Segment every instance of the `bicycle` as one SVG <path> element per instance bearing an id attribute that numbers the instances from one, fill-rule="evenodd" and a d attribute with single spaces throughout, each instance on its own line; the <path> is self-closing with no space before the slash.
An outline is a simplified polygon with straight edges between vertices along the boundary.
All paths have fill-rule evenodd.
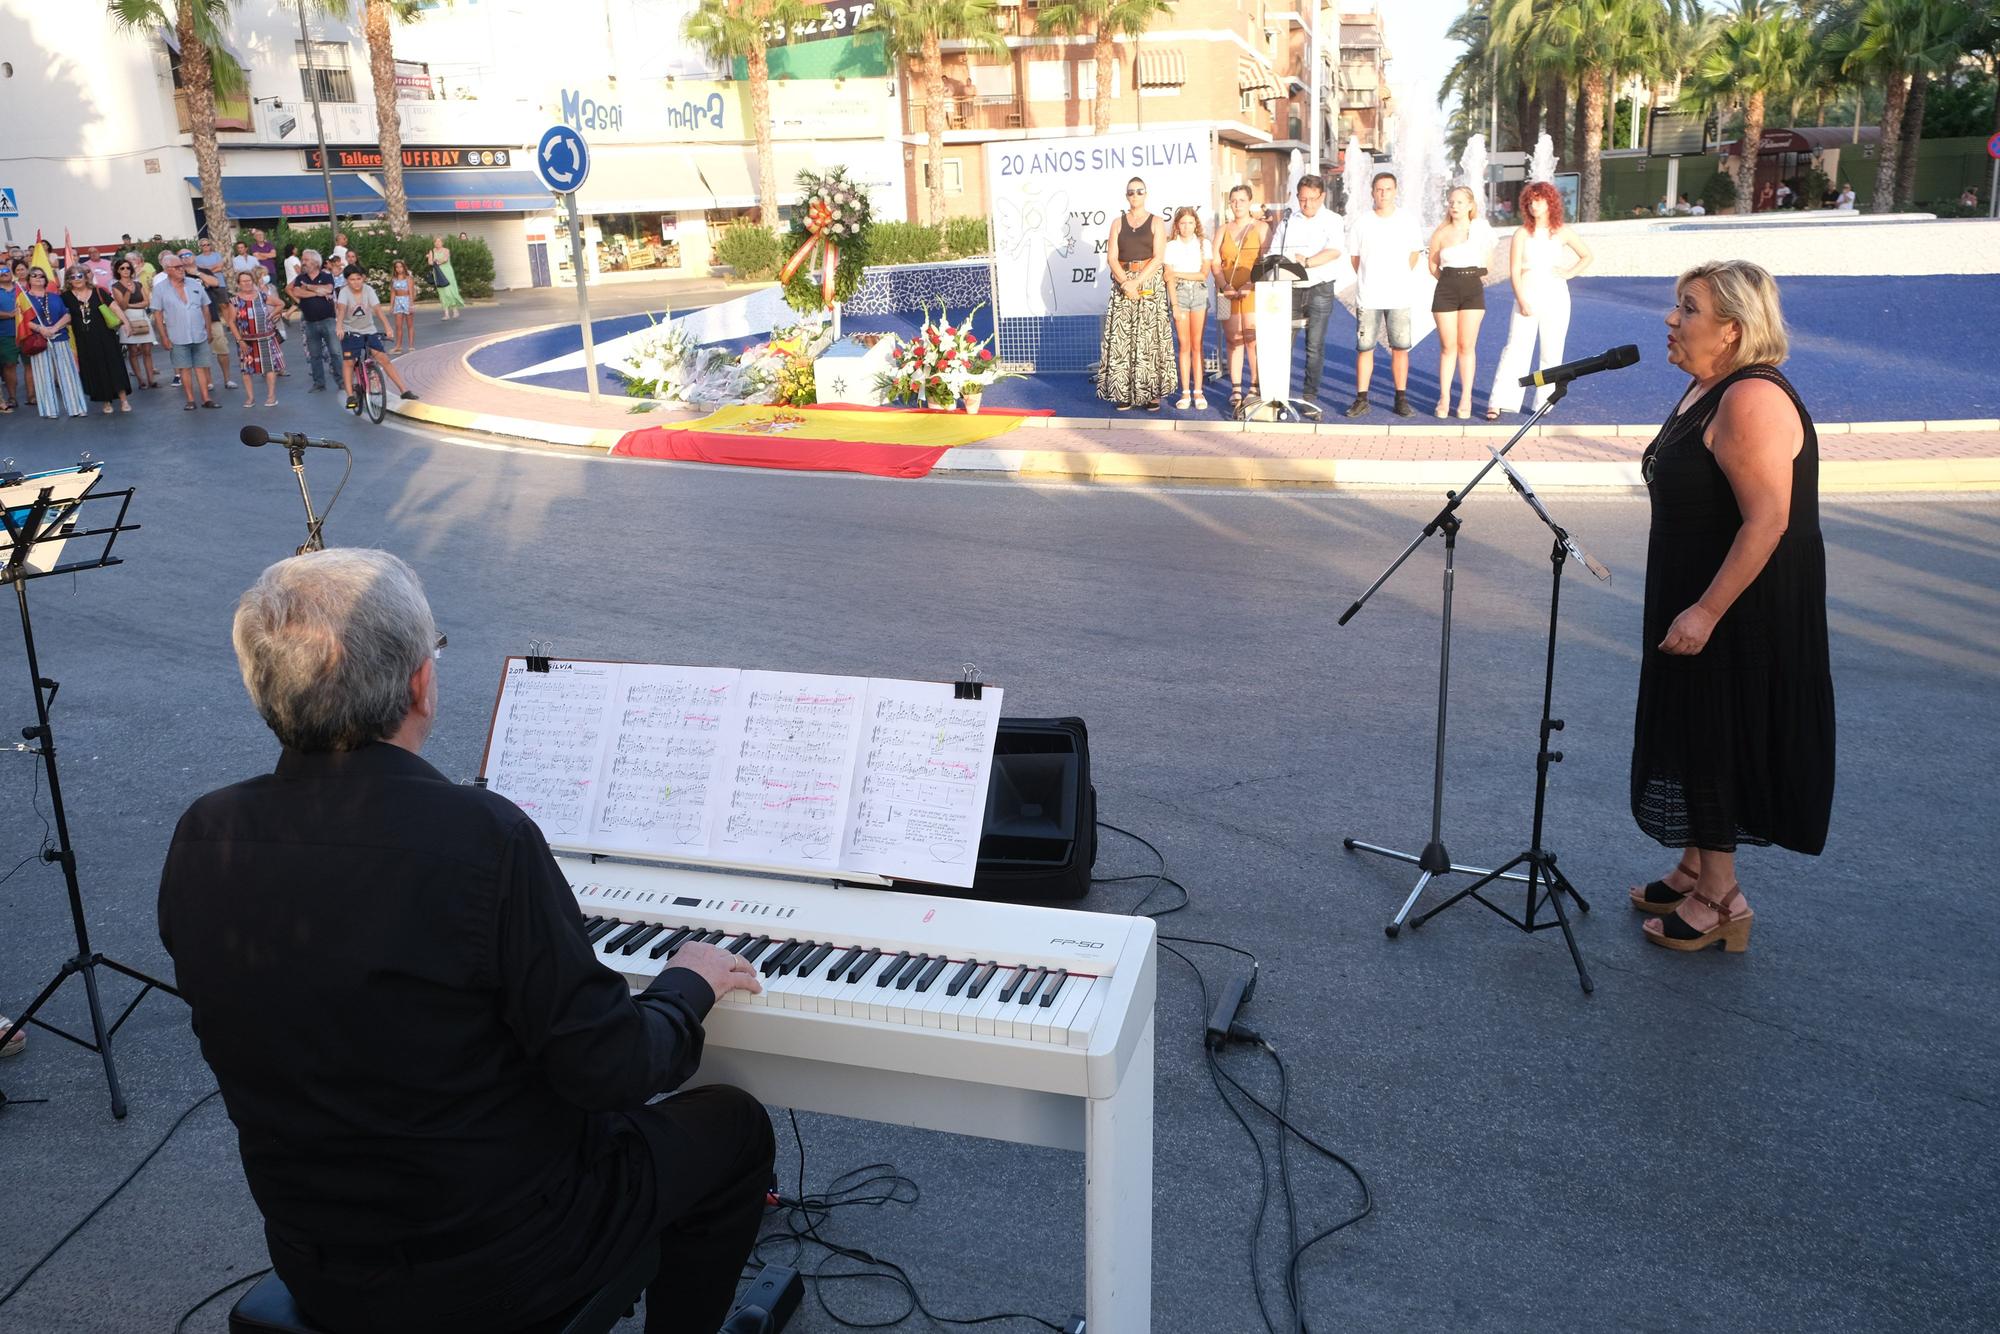
<path id="1" fill-rule="evenodd" d="M 385 374 L 375 362 L 370 351 L 364 347 L 359 353 L 344 353 L 354 364 L 351 409 L 357 417 L 365 413 L 372 422 L 379 425 L 386 415 L 387 395 L 387 383 Z"/>

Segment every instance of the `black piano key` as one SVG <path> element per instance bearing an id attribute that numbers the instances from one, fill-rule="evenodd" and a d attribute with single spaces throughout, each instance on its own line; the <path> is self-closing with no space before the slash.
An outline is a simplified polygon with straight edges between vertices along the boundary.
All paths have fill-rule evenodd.
<path id="1" fill-rule="evenodd" d="M 643 923 L 628 924 L 624 929 L 609 936 L 602 941 L 602 947 L 606 953 L 616 952 L 626 943 L 640 933 L 644 927 Z"/>
<path id="2" fill-rule="evenodd" d="M 911 955 L 906 951 L 902 951 L 892 960 L 890 964 L 884 967 L 876 978 L 876 985 L 880 987 L 887 987 L 908 961 Z"/>
<path id="3" fill-rule="evenodd" d="M 797 963 L 796 970 L 801 976 L 810 975 L 830 955 L 835 947 L 831 943 L 816 946 Z"/>
<path id="4" fill-rule="evenodd" d="M 675 950 L 693 934 L 690 928 L 682 927 L 654 945 L 649 952 L 649 958 L 659 959 Z"/>
<path id="5" fill-rule="evenodd" d="M 928 991 L 949 961 L 945 956 L 935 956 L 919 977 L 915 989 L 920 993 Z"/>
<path id="6" fill-rule="evenodd" d="M 726 938 L 721 944 L 725 951 L 732 954 L 740 955 L 755 937 L 750 933 L 746 933 Z"/>
<path id="7" fill-rule="evenodd" d="M 923 953 L 913 957 L 897 977 L 895 985 L 900 990 L 907 990 L 912 986 L 922 971 L 931 961 L 931 956 Z"/>
<path id="8" fill-rule="evenodd" d="M 953 976 L 947 987 L 947 995 L 955 997 L 963 990 L 966 984 L 979 967 L 978 961 L 969 959 L 964 964 Z"/>
<path id="9" fill-rule="evenodd" d="M 982 964 L 966 989 L 966 994 L 972 999 L 979 999 L 985 988 L 994 976 L 999 966 L 996 962 Z"/>
<path id="10" fill-rule="evenodd" d="M 1057 969 L 1050 976 L 1041 996 L 1039 1004 L 1042 1008 L 1048 1008 L 1052 1006 L 1066 981 L 1067 970 Z"/>
<path id="11" fill-rule="evenodd" d="M 661 924 L 648 924 L 643 931 L 629 940 L 622 948 L 622 952 L 628 956 L 636 953 L 638 949 L 667 929 Z"/>
<path id="12" fill-rule="evenodd" d="M 834 963 L 829 969 L 826 975 L 827 980 L 833 980 L 838 977 L 860 958 L 863 952 L 860 946 L 848 948 Z"/>
<path id="13" fill-rule="evenodd" d="M 882 957 L 882 951 L 875 949 L 870 949 L 864 953 L 846 974 L 846 981 L 850 984 L 857 984 Z"/>
<path id="14" fill-rule="evenodd" d="M 770 937 L 765 935 L 758 935 L 743 949 L 739 952 L 739 956 L 748 962 L 755 964 L 773 943 Z"/>
<path id="15" fill-rule="evenodd" d="M 1047 976 L 1048 972 L 1047 968 L 1037 968 L 1020 990 L 1016 998 L 1016 1003 L 1025 1006 L 1029 1004 Z"/>
<path id="16" fill-rule="evenodd" d="M 1004 1004 L 1013 999 L 1016 992 L 1027 975 L 1028 969 L 1026 965 L 1016 967 L 1009 975 L 999 994 L 999 1001 Z"/>
<path id="17" fill-rule="evenodd" d="M 777 974 L 783 961 L 789 958 L 801 943 L 795 940 L 788 940 L 779 943 L 764 959 L 760 965 L 759 970 L 762 976 L 769 977 Z"/>
<path id="18" fill-rule="evenodd" d="M 731 938 L 729 934 L 721 930 L 712 930 L 702 934 L 702 942 L 719 946 Z"/>
<path id="19" fill-rule="evenodd" d="M 622 925 L 616 918 L 603 918 L 587 932 L 587 939 L 593 943 Z"/>
<path id="20" fill-rule="evenodd" d="M 587 933 L 595 927 L 599 922 L 603 920 L 600 916 L 592 915 L 585 918 L 583 922 L 583 928 Z"/>

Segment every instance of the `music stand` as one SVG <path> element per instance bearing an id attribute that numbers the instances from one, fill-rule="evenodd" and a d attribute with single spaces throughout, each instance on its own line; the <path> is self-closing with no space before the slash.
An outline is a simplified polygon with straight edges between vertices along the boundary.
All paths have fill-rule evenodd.
<path id="1" fill-rule="evenodd" d="M 77 950 L 21 1014 L 0 1033 L 0 1044 L 29 1023 L 101 1055 L 115 1118 L 122 1119 L 127 1111 L 111 1048 L 111 1038 L 144 997 L 155 988 L 179 997 L 177 988 L 95 951 L 91 946 L 56 761 L 57 750 L 50 714 L 60 683 L 41 675 L 31 621 L 27 587 L 33 579 L 123 564 L 111 554 L 117 535 L 140 527 L 125 520 L 134 489 L 88 494 L 99 478 L 101 464 L 85 461 L 75 467 L 36 474 L 0 473 L 0 525 L 4 525 L 5 541 L 0 547 L 0 582 L 14 586 L 37 711 L 37 723 L 22 729 L 21 736 L 44 763 L 57 843 L 42 850 L 42 860 L 62 865 Z M 70 976 L 82 977 L 92 1026 L 88 1041 L 35 1017 L 42 1007 Z M 95 975 L 100 965 L 142 983 L 141 990 L 107 1028 Z M 78 514 L 87 503 L 119 501 L 116 514 L 105 526 L 79 528 Z M 63 559 L 65 547 L 81 539 L 103 538 L 102 546 L 82 558 Z"/>
<path id="2" fill-rule="evenodd" d="M 1608 581 L 1611 573 L 1576 543 L 1566 529 L 1556 521 L 1528 483 L 1499 452 L 1489 449 L 1494 461 L 1506 474 L 1512 486 L 1554 535 L 1551 553 L 1552 573 L 1542 709 L 1539 732 L 1531 839 L 1528 849 L 1410 922 L 1414 929 L 1469 896 L 1527 934 L 1559 925 L 1571 954 L 1583 992 L 1590 993 L 1595 987 L 1582 959 L 1562 901 L 1566 893 L 1587 913 L 1590 907 L 1558 867 L 1556 855 L 1541 846 L 1549 766 L 1562 761 L 1563 753 L 1549 748 L 1551 734 L 1563 730 L 1564 721 L 1551 717 L 1553 683 L 1562 572 L 1567 559 L 1573 557 L 1601 581 Z M 1519 866 L 1527 867 L 1524 913 L 1518 918 L 1486 898 L 1479 891 Z M 1544 901 L 1554 909 L 1555 920 L 1536 921 L 1538 906 Z"/>
<path id="3" fill-rule="evenodd" d="M 1337 620 L 1344 627 L 1429 537 L 1438 532 L 1445 534 L 1437 711 L 1435 728 L 1433 783 L 1429 839 L 1419 854 L 1346 837 L 1342 845 L 1348 852 L 1361 851 L 1416 865 L 1421 872 L 1403 903 L 1385 927 L 1385 934 L 1393 940 L 1423 891 L 1432 880 L 1448 874 L 1465 874 L 1489 879 L 1495 872 L 1453 862 L 1443 840 L 1442 829 L 1453 607 L 1454 603 L 1456 536 L 1463 522 L 1457 515 L 1463 500 L 1495 466 L 1505 466 L 1504 456 L 1566 396 L 1568 381 L 1553 384 L 1548 398 L 1499 450 L 1489 450 L 1493 455 L 1461 490 L 1447 492 L 1447 502 L 1400 554 Z M 1500 878 L 1526 882 L 1527 876 L 1509 872 Z"/>

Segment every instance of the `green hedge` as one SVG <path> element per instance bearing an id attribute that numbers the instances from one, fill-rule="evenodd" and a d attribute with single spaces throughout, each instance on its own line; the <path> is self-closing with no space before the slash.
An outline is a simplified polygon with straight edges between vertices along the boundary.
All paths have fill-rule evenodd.
<path id="1" fill-rule="evenodd" d="M 418 300 L 434 300 L 434 289 L 429 282 L 428 254 L 434 238 L 423 233 L 395 239 L 382 225 L 343 225 L 341 230 L 348 236 L 351 259 L 367 268 L 370 283 L 385 291 L 394 259 L 403 258 L 416 278 Z M 447 243 L 461 294 L 469 299 L 490 297 L 493 293 L 494 263 L 490 248 L 482 238 L 459 239 L 448 236 Z M 334 234 L 329 226 L 298 228 L 282 226 L 266 235 L 282 256 L 287 246 L 316 250 L 324 257 L 330 257 Z M 166 247 L 200 250 L 194 238 L 145 243 L 146 257 L 157 265 L 157 252 Z M 245 244 L 253 243 L 248 228 L 237 233 Z M 233 244 L 224 250 L 233 254 Z"/>
<path id="2" fill-rule="evenodd" d="M 1718 171 L 1703 188 L 1699 197 L 1709 215 L 1719 214 L 1724 208 L 1734 208 L 1736 201 L 1735 182 L 1727 172 Z"/>
<path id="3" fill-rule="evenodd" d="M 775 279 L 785 258 L 780 237 L 774 230 L 750 222 L 738 222 L 726 227 L 716 248 L 717 262 L 733 267 L 738 278 L 748 281 L 769 281 Z"/>
<path id="4" fill-rule="evenodd" d="M 911 222 L 878 222 L 868 229 L 868 265 L 908 265 L 989 254 L 985 218 L 955 218 L 948 221 L 941 239 L 938 228 Z M 732 268 L 737 278 L 744 281 L 771 281 L 790 254 L 784 239 L 771 230 L 747 221 L 727 226 L 716 249 L 716 261 Z"/>

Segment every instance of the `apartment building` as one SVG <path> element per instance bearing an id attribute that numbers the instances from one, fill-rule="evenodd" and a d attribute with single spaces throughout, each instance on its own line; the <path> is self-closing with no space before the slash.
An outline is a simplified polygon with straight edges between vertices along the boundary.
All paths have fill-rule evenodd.
<path id="1" fill-rule="evenodd" d="M 1218 187 L 1246 182 L 1260 202 L 1280 197 L 1289 181 L 1310 168 L 1313 36 L 1322 11 L 1309 0 L 1184 0 L 1141 37 L 1116 41 L 1110 91 L 1112 132 L 1157 128 L 1192 129 L 1211 136 Z M 946 44 L 943 187 L 948 215 L 984 217 L 988 212 L 983 166 L 986 144 L 1091 134 L 1097 82 L 1093 40 L 1044 30 L 1034 0 L 1001 0 L 1003 53 L 989 53 L 960 42 Z M 929 208 L 925 86 L 905 61 L 901 68 L 907 215 L 922 219 Z M 1335 167 L 1331 104 L 1323 100 L 1320 170 Z M 1322 92 L 1332 84 L 1331 48 L 1320 51 Z"/>
<path id="2" fill-rule="evenodd" d="M 1335 96 L 1329 100 L 1330 119 L 1334 117 L 1332 154 L 1343 151 L 1350 138 L 1358 138 L 1365 149 L 1378 153 L 1383 147 L 1394 108 L 1385 70 L 1392 56 L 1385 36 L 1384 19 L 1377 6 L 1364 10 L 1350 4 L 1341 7 L 1338 19 L 1338 46 Z"/>

